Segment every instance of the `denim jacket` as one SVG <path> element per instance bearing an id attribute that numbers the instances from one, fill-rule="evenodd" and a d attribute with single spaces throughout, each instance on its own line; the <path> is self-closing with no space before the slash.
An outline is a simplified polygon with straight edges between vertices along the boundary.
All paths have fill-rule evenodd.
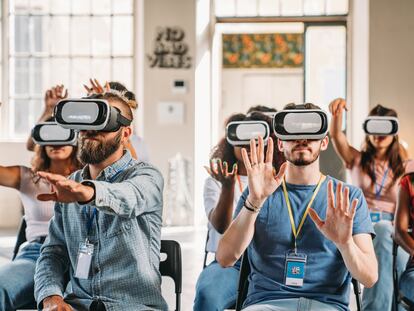
<path id="1" fill-rule="evenodd" d="M 42 248 L 41 254 L 37 262 L 35 277 L 35 296 L 40 308 L 44 298 L 53 295 L 60 295 L 76 310 L 88 310 L 91 303 L 95 300 L 101 300 L 108 311 L 129 310 L 167 310 L 167 306 L 161 294 L 161 277 L 159 272 L 160 250 L 160 239 L 162 219 L 163 178 L 159 171 L 149 164 L 133 160 L 128 150 L 121 159 L 104 169 L 95 180 L 90 180 L 88 165 L 83 170 L 75 172 L 70 178 L 78 182 L 89 180 L 95 185 L 95 200 L 85 205 L 77 203 L 56 203 L 54 216 L 50 223 L 48 236 Z M 87 237 L 87 223 L 93 211 L 96 207 L 96 214 L 92 223 L 88 239 L 95 246 L 88 280 L 74 277 L 79 246 Z M 70 281 L 66 287 L 68 277 Z"/>

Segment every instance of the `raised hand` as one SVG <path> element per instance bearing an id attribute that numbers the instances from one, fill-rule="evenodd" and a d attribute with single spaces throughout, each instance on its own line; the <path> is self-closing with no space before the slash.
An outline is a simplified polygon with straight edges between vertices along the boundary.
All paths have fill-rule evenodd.
<path id="1" fill-rule="evenodd" d="M 68 90 L 66 89 L 65 88 L 63 84 L 61 85 L 57 85 L 46 91 L 44 100 L 45 102 L 45 107 L 47 111 L 49 111 L 53 112 L 53 110 L 57 103 L 61 100 L 68 97 Z"/>
<path id="2" fill-rule="evenodd" d="M 338 183 L 336 190 L 336 199 L 333 190 L 333 181 L 328 181 L 328 206 L 326 212 L 326 218 L 323 222 L 315 210 L 311 208 L 309 214 L 314 223 L 324 236 L 333 242 L 338 246 L 344 245 L 348 243 L 352 240 L 352 235 L 353 221 L 358 203 L 358 199 L 353 200 L 350 207 L 349 194 L 349 188 L 347 187 L 343 190 L 343 183 Z"/>
<path id="3" fill-rule="evenodd" d="M 43 201 L 52 201 L 64 203 L 79 202 L 88 202 L 94 197 L 95 191 L 92 187 L 86 186 L 73 180 L 68 179 L 61 175 L 44 172 L 37 172 L 38 176 L 48 181 L 51 185 L 51 193 L 43 194 L 39 194 L 37 197 L 38 200 Z"/>
<path id="4" fill-rule="evenodd" d="M 92 77 L 89 81 L 91 86 L 89 88 L 87 85 L 83 84 L 84 87 L 87 92 L 87 94 L 88 96 L 94 94 L 101 94 L 108 90 L 109 86 L 109 85 L 106 81 L 105 86 L 105 88 L 101 86 L 101 85 L 97 79 L 92 79 Z"/>
<path id="5" fill-rule="evenodd" d="M 229 171 L 228 163 L 226 162 L 222 163 L 221 159 L 214 159 L 210 160 L 210 167 L 205 167 L 205 168 L 211 177 L 220 182 L 222 186 L 233 186 L 235 183 L 237 175 L 238 168 L 236 163 L 233 166 L 232 171 Z"/>
<path id="6" fill-rule="evenodd" d="M 345 100 L 341 98 L 338 98 L 334 100 L 329 104 L 329 110 L 330 112 L 334 117 L 337 116 L 341 115 L 343 111 L 344 110 L 348 111 L 348 109 L 346 105 L 346 101 Z"/>
<path id="7" fill-rule="evenodd" d="M 273 193 L 281 184 L 286 168 L 286 163 L 282 164 L 277 175 L 276 176 L 272 161 L 273 157 L 274 146 L 272 138 L 269 138 L 268 143 L 266 157 L 264 155 L 264 142 L 262 137 L 258 137 L 258 145 L 256 149 L 256 143 L 254 139 L 250 139 L 250 159 L 245 148 L 242 149 L 242 157 L 247 171 L 248 177 L 249 196 L 248 198 L 251 203 L 258 207 L 262 205 L 269 195 Z"/>

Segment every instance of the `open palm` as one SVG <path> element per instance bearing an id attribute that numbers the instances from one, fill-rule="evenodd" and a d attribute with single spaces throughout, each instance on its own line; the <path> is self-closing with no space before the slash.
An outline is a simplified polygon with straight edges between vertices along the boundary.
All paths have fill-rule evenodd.
<path id="1" fill-rule="evenodd" d="M 250 159 L 245 148 L 242 149 L 242 155 L 245 166 L 247 170 L 248 178 L 249 196 L 256 204 L 261 205 L 266 199 L 270 195 L 279 187 L 286 169 L 286 162 L 281 166 L 277 176 L 272 164 L 274 146 L 272 138 L 269 138 L 268 143 L 266 157 L 264 155 L 264 142 L 262 137 L 259 137 L 257 148 L 256 147 L 256 143 L 253 138 L 250 142 Z"/>

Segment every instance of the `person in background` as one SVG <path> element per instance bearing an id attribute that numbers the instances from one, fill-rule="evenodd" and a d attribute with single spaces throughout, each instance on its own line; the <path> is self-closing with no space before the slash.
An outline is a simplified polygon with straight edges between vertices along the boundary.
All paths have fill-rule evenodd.
<path id="1" fill-rule="evenodd" d="M 222 234 L 226 231 L 232 220 L 235 208 L 240 197 L 247 185 L 247 173 L 242 159 L 240 146 L 232 146 L 224 136 L 213 149 L 210 158 L 210 167 L 206 168 L 210 176 L 206 179 L 204 187 L 204 206 L 208 221 L 208 238 L 206 248 L 207 252 L 215 253 Z M 235 304 L 237 296 L 237 285 L 239 273 L 239 264 L 226 268 L 222 268 L 215 259 L 203 270 L 198 279 L 196 287 L 196 294 L 193 308 L 196 311 L 221 310 L 232 307 Z M 249 117 L 243 114 L 234 114 L 227 119 L 226 125 L 234 121 L 250 121 L 255 120 L 266 121 L 271 129 L 272 123 L 271 118 L 259 112 L 252 112 Z M 274 152 L 273 163 L 274 169 L 278 170 L 284 159 L 282 153 Z"/>
<path id="2" fill-rule="evenodd" d="M 338 98 L 330 103 L 329 108 L 332 115 L 330 130 L 330 135 L 337 153 L 350 171 L 353 184 L 361 188 L 367 201 L 373 220 L 377 220 L 374 226 L 376 237 L 373 242 L 379 268 L 379 280 L 373 287 L 364 289 L 362 302 L 364 310 L 392 310 L 393 292 L 390 288 L 392 281 L 392 239 L 394 215 L 396 207 L 399 180 L 405 172 L 407 162 L 400 144 L 398 135 L 392 136 L 382 136 L 366 135 L 363 147 L 360 151 L 350 145 L 345 134 L 342 130 L 343 111 L 347 109 L 345 100 Z M 392 109 L 377 105 L 370 111 L 369 116 L 388 116 L 397 117 L 397 113 Z M 397 258 L 398 268 L 401 272 L 409 256 L 404 250 L 399 250 Z M 380 215 L 379 219 L 375 215 Z"/>
<path id="3" fill-rule="evenodd" d="M 406 268 L 400 278 L 400 291 L 404 297 L 408 299 L 414 304 L 414 290 L 413 292 L 414 284 L 414 234 L 412 230 L 414 226 L 414 173 L 409 173 L 402 178 L 400 183 L 398 197 L 395 221 L 395 239 L 398 245 L 399 245 L 411 256 L 407 263 Z"/>
<path id="4" fill-rule="evenodd" d="M 25 221 L 27 225 L 26 230 L 27 243 L 22 244 L 16 257 L 13 261 L 0 267 L 0 310 L 10 311 L 15 310 L 30 304 L 34 304 L 34 277 L 36 261 L 40 255 L 40 249 L 48 233 L 49 220 L 53 217 L 54 202 L 42 202 L 37 200 L 37 195 L 51 190 L 49 184 L 36 175 L 40 171 L 45 171 L 66 176 L 80 168 L 80 164 L 77 158 L 77 146 L 44 146 L 34 145 L 34 154 L 31 167 L 21 165 L 11 166 L 0 166 L 0 185 L 18 190 L 23 205 Z M 44 119 L 45 122 L 51 119 Z"/>

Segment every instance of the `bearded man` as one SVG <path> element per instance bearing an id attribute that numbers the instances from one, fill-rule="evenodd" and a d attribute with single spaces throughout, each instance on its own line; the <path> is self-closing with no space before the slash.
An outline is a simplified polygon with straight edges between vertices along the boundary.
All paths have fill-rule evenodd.
<path id="1" fill-rule="evenodd" d="M 40 171 L 39 176 L 51 183 L 52 193 L 38 195 L 39 200 L 56 200 L 55 213 L 49 227 L 49 235 L 44 244 L 37 264 L 35 276 L 35 295 L 39 309 L 54 310 L 167 310 L 167 305 L 161 295 L 161 277 L 159 272 L 160 238 L 162 219 L 163 178 L 157 169 L 146 163 L 135 161 L 124 147 L 132 132 L 131 125 L 120 125 L 112 132 L 81 130 L 79 137 L 79 158 L 85 165 L 83 169 L 74 173 L 67 179 L 62 176 Z M 123 117 L 132 121 L 133 115 L 126 99 L 119 93 L 106 92 L 89 98 L 105 100 Z"/>

